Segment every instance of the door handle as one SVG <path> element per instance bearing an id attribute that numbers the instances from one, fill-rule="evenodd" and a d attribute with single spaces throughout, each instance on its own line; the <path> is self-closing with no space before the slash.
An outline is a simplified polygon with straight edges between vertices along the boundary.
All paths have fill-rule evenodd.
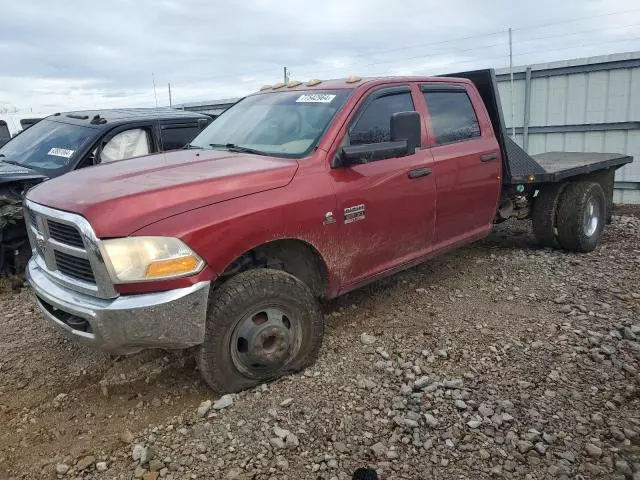
<path id="1" fill-rule="evenodd" d="M 497 160 L 498 157 L 497 154 L 485 154 L 480 157 L 481 162 L 488 162 L 492 161 Z"/>
<path id="2" fill-rule="evenodd" d="M 421 177 L 430 175 L 432 173 L 432 169 L 430 168 L 417 168 L 419 169 L 409 170 L 408 175 L 409 179 L 413 179 Z"/>

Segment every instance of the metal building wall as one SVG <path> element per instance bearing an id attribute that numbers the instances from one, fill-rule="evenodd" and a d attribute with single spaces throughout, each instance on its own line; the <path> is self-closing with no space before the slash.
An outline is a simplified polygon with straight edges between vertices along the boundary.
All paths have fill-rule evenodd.
<path id="1" fill-rule="evenodd" d="M 192 102 L 176 105 L 174 108 L 212 115 L 216 117 L 223 113 L 227 109 L 239 101 L 242 98 L 229 98 L 223 99 L 196 102 Z"/>
<path id="2" fill-rule="evenodd" d="M 634 162 L 617 171 L 614 202 L 640 204 L 640 52 L 627 53 L 514 68 L 513 109 L 509 71 L 504 69 L 497 71 L 498 84 L 506 124 L 510 135 L 515 124 L 516 142 L 531 154 L 557 150 L 587 152 L 618 152 L 634 155 Z"/>

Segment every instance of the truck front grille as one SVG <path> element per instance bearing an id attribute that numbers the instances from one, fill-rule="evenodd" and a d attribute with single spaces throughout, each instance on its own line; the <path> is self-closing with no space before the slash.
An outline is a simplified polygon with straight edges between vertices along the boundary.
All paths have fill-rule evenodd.
<path id="1" fill-rule="evenodd" d="M 84 248 L 84 244 L 80 233 L 75 226 L 70 225 L 58 222 L 52 220 L 48 220 L 47 223 L 50 238 L 60 242 L 61 243 L 73 246 L 79 248 Z"/>
<path id="2" fill-rule="evenodd" d="M 33 261 L 49 276 L 58 283 L 78 292 L 106 299 L 114 298 L 118 296 L 100 251 L 100 243 L 88 221 L 79 215 L 47 207 L 25 200 L 25 216 L 29 237 L 33 251 Z"/>
<path id="3" fill-rule="evenodd" d="M 91 283 L 95 283 L 95 279 L 91 265 L 88 259 L 78 257 L 56 250 L 54 250 L 55 261 L 59 271 L 68 276 Z"/>

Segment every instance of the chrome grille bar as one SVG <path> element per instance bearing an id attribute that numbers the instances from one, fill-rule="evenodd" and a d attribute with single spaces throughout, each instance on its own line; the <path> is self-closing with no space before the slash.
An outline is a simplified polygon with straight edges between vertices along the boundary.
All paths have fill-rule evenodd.
<path id="1" fill-rule="evenodd" d="M 26 200 L 25 202 L 27 229 L 35 260 L 51 279 L 62 285 L 79 292 L 102 298 L 114 298 L 118 296 L 109 275 L 100 250 L 99 241 L 88 221 L 80 215 L 54 209 Z"/>
<path id="2" fill-rule="evenodd" d="M 73 226 L 48 219 L 47 224 L 50 238 L 56 240 L 62 244 L 64 244 L 79 248 L 84 248 L 84 244 L 80 233 L 75 226 Z"/>

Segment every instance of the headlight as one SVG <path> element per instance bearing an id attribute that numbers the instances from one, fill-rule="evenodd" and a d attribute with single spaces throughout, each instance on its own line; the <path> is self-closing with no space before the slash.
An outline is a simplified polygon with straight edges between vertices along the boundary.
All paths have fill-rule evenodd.
<path id="1" fill-rule="evenodd" d="M 204 261 L 194 252 L 180 240 L 172 237 L 146 237 L 142 236 L 102 240 L 102 250 L 113 281 L 121 283 L 134 282 L 182 277 L 199 272 L 204 267 Z"/>

